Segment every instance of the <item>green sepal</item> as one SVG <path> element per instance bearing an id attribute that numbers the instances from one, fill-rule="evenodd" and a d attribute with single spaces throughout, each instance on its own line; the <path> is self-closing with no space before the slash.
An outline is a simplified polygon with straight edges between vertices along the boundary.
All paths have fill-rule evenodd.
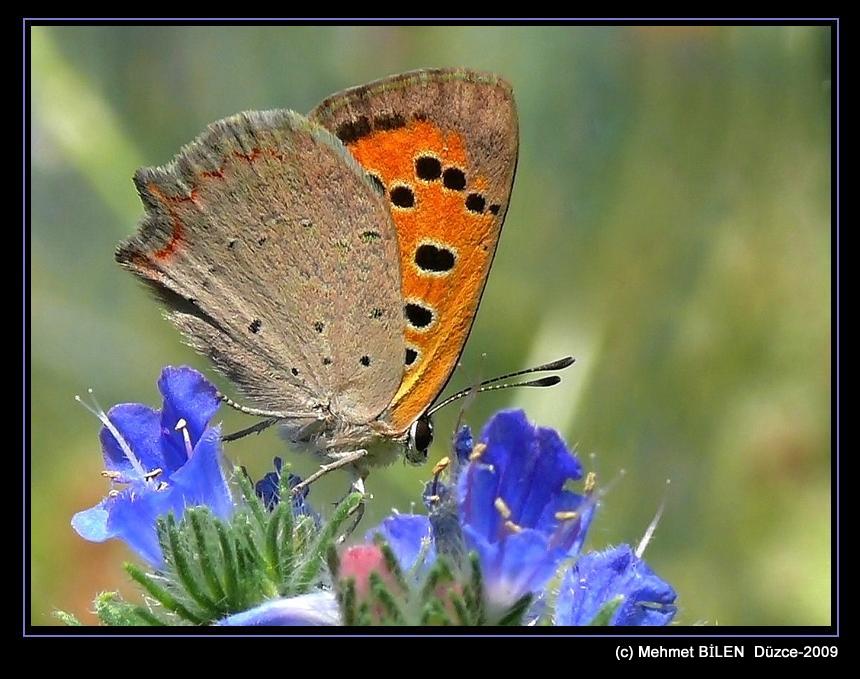
<path id="1" fill-rule="evenodd" d="M 611 600 L 602 606 L 600 610 L 588 624 L 588 626 L 611 626 L 613 617 L 618 609 L 624 601 L 625 597 L 619 594 Z"/>

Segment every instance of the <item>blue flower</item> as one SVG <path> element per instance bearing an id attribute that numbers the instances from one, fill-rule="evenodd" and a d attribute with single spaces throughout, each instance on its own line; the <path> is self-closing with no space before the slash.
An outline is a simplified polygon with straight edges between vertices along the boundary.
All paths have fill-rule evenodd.
<path id="1" fill-rule="evenodd" d="M 471 430 L 468 425 L 462 425 L 455 436 L 453 448 L 459 464 L 464 465 L 468 463 L 468 459 L 473 449 L 474 444 Z"/>
<path id="2" fill-rule="evenodd" d="M 186 506 L 208 505 L 215 515 L 226 519 L 233 511 L 233 501 L 221 468 L 221 428 L 208 426 L 221 403 L 216 388 L 198 372 L 188 367 L 166 367 L 157 384 L 163 398 L 162 410 L 158 411 L 141 404 L 122 404 L 115 406 L 106 414 L 99 409 L 91 409 L 104 424 L 99 434 L 106 471 L 102 473 L 124 489 L 113 489 L 96 507 L 76 513 L 71 525 L 84 539 L 99 542 L 116 537 L 123 540 L 148 562 L 157 567 L 164 564 L 156 529 L 156 519 L 171 512 L 180 519 Z"/>
<path id="3" fill-rule="evenodd" d="M 339 608 L 334 594 L 329 591 L 321 591 L 287 598 L 273 599 L 251 609 L 229 616 L 216 624 L 223 626 L 323 626 L 340 624 Z"/>
<path id="4" fill-rule="evenodd" d="M 370 541 L 378 534 L 382 537 L 391 549 L 402 571 L 409 572 L 415 569 L 416 575 L 425 572 L 427 567 L 436 560 L 436 552 L 431 525 L 427 516 L 397 514 L 385 519 L 378 527 L 367 532 L 366 540 Z M 423 560 L 419 564 L 419 557 Z"/>
<path id="5" fill-rule="evenodd" d="M 672 587 L 656 575 L 646 563 L 638 557 L 628 545 L 622 545 L 602 552 L 593 552 L 582 556 L 563 578 L 555 610 L 555 624 L 563 626 L 578 625 L 588 625 L 605 606 L 620 595 L 623 600 L 613 615 L 610 624 L 617 626 L 657 626 L 669 624 L 676 612 L 675 602 L 676 593 Z"/>
<path id="6" fill-rule="evenodd" d="M 466 427 L 457 434 L 455 448 L 458 457 L 468 464 L 459 474 L 456 487 L 456 519 L 460 530 L 452 529 L 451 503 L 444 501 L 448 488 L 436 479 L 425 490 L 425 500 L 432 507 L 430 516 L 394 515 L 369 534 L 380 533 L 388 539 L 402 567 L 408 570 L 426 537 L 433 535 L 436 548 L 447 553 L 458 534 L 466 549 L 478 552 L 489 606 L 501 609 L 507 608 L 526 594 L 539 592 L 556 571 L 562 560 L 578 555 L 595 507 L 589 497 L 565 489 L 566 483 L 583 478 L 582 467 L 555 431 L 531 425 L 522 411 L 501 411 L 485 427 L 477 445 L 468 449 L 471 434 Z M 427 551 L 427 561 L 432 561 L 432 551 Z"/>
<path id="7" fill-rule="evenodd" d="M 255 492 L 268 510 L 274 509 L 280 503 L 280 481 L 283 464 L 281 457 L 275 457 L 273 461 L 274 471 L 266 473 L 262 479 L 255 484 Z M 319 525 L 321 520 L 319 516 L 306 501 L 311 486 L 305 486 L 301 491 L 292 497 L 293 511 L 294 516 L 309 516 Z M 292 489 L 301 482 L 301 477 L 289 472 L 288 477 L 289 488 Z"/>
<path id="8" fill-rule="evenodd" d="M 522 411 L 501 411 L 490 420 L 470 456 L 470 463 L 458 480 L 459 511 L 467 548 L 478 551 L 489 602 L 500 607 L 509 606 L 524 595 L 539 591 L 553 575 L 563 560 L 579 552 L 595 507 L 588 497 L 565 489 L 568 482 L 582 479 L 583 473 L 581 462 L 569 451 L 556 430 L 533 426 Z"/>

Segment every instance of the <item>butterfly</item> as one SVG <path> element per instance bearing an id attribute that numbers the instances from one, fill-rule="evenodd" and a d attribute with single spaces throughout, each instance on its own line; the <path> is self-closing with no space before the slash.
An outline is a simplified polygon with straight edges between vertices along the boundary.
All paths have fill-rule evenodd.
<path id="1" fill-rule="evenodd" d="M 133 178 L 146 212 L 135 235 L 118 245 L 115 259 L 153 289 L 190 345 L 208 357 L 252 403 L 250 407 L 222 398 L 244 412 L 268 419 L 243 433 L 279 422 L 290 440 L 334 460 L 325 469 L 350 464 L 363 479 L 369 468 L 404 455 L 409 462 L 425 462 L 432 437 L 431 408 L 450 379 L 469 335 L 486 283 L 510 199 L 518 155 L 517 113 L 511 87 L 498 76 L 461 69 L 438 69 L 401 74 L 335 94 L 304 116 L 288 110 L 245 112 L 216 122 L 165 166 L 139 169 Z M 553 378 L 527 383 L 532 387 L 554 383 Z M 563 361 L 532 370 L 564 368 Z"/>

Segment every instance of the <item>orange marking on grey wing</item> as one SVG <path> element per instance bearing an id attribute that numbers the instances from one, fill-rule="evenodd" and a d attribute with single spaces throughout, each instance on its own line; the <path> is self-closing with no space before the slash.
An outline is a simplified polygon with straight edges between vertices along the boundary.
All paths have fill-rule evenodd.
<path id="1" fill-rule="evenodd" d="M 163 193 L 153 181 L 146 186 L 149 190 L 166 208 L 171 220 L 172 232 L 169 241 L 162 247 L 154 252 L 152 256 L 158 260 L 168 260 L 184 242 L 185 226 L 173 206 L 179 205 L 190 202 L 196 204 L 199 196 L 199 183 L 192 188 L 187 196 L 173 196 Z M 252 164 L 262 156 L 266 155 L 277 160 L 283 160 L 283 156 L 277 149 L 254 147 L 248 155 L 240 152 L 233 152 L 232 156 Z M 224 159 L 218 169 L 200 172 L 201 180 L 224 178 L 228 159 Z M 153 269 L 150 263 L 149 268 Z"/>
<path id="2" fill-rule="evenodd" d="M 420 309 L 403 309 L 406 315 L 407 371 L 393 403 L 414 409 L 414 403 L 424 398 L 428 404 L 444 383 L 452 370 L 475 313 L 498 230 L 494 229 L 495 213 L 485 208 L 491 199 L 484 195 L 486 180 L 468 173 L 468 159 L 462 138 L 455 133 L 443 131 L 428 121 L 414 120 L 398 128 L 381 131 L 364 129 L 360 122 L 344 139 L 360 164 L 381 180 L 393 204 L 391 214 L 396 225 L 401 259 L 402 291 L 406 303 L 419 305 L 432 311 L 431 323 L 421 326 L 427 318 Z M 456 294 L 463 290 L 474 290 L 474 294 Z"/>
<path id="3" fill-rule="evenodd" d="M 197 197 L 196 188 L 191 191 L 189 196 L 169 196 L 163 193 L 153 182 L 146 186 L 152 195 L 156 197 L 167 210 L 171 220 L 171 235 L 167 243 L 153 253 L 153 257 L 158 260 L 165 260 L 170 258 L 180 246 L 184 239 L 185 226 L 177 214 L 174 206 L 180 203 L 196 201 Z"/>

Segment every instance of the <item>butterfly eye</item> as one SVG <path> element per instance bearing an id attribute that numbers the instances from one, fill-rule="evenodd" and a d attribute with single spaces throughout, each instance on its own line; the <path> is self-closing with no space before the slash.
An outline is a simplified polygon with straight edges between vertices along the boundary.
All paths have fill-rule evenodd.
<path id="1" fill-rule="evenodd" d="M 428 450 L 433 440 L 433 427 L 432 422 L 429 417 L 423 416 L 414 422 L 410 428 L 407 446 L 406 457 L 409 462 L 413 464 L 422 464 L 427 461 Z"/>

